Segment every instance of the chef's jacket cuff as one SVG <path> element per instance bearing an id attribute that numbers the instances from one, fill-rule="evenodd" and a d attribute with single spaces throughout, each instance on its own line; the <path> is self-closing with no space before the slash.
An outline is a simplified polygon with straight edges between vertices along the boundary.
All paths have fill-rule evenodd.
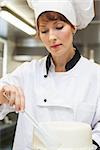
<path id="1" fill-rule="evenodd" d="M 8 104 L 3 104 L 1 105 L 0 106 L 0 120 L 3 120 L 6 115 L 11 112 L 14 112 L 16 110 Z"/>

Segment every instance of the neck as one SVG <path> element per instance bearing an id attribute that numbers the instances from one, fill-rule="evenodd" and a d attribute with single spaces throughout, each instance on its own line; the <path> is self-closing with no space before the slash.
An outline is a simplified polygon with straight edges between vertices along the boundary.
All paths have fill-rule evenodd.
<path id="1" fill-rule="evenodd" d="M 55 71 L 58 72 L 66 72 L 66 71 L 65 67 L 68 62 L 72 59 L 75 53 L 75 49 L 73 47 L 73 50 L 69 52 L 67 52 L 67 53 L 60 56 L 52 56 L 55 67 Z"/>

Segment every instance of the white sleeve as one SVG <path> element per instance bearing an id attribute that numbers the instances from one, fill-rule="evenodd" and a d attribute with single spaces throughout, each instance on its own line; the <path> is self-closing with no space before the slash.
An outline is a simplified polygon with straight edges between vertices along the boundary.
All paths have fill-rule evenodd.
<path id="1" fill-rule="evenodd" d="M 99 69 L 98 74 L 98 101 L 97 101 L 95 113 L 94 118 L 92 123 L 93 127 L 93 132 L 92 130 L 93 134 L 92 135 L 93 139 L 99 146 L 100 148 L 100 65 L 99 67 L 98 71 Z"/>
<path id="2" fill-rule="evenodd" d="M 98 102 L 96 111 L 93 122 L 94 126 L 93 130 L 92 131 L 92 136 L 94 141 L 100 146 L 100 97 Z"/>
<path id="3" fill-rule="evenodd" d="M 11 73 L 6 75 L 2 78 L 1 78 L 0 82 L 0 86 L 7 85 L 14 85 L 22 88 L 23 90 L 23 82 L 24 84 L 23 79 L 24 81 L 23 73 L 24 75 L 27 70 L 27 65 L 26 64 L 28 63 L 24 63 L 16 69 Z M 15 110 L 15 109 L 7 104 L 2 104 L 4 105 L 0 105 L 0 120 L 1 120 L 10 112 L 14 112 Z"/>
<path id="4" fill-rule="evenodd" d="M 5 85 L 13 85 L 22 87 L 23 83 L 24 74 L 27 72 L 27 63 L 23 63 L 21 66 L 17 67 L 18 68 L 13 71 L 13 72 L 6 75 L 2 78 L 0 80 L 0 86 Z"/>
<path id="5" fill-rule="evenodd" d="M 6 104 L 2 104 L 4 105 L 0 105 L 0 120 L 4 119 L 4 118 L 8 113 L 13 112 L 16 110 L 12 107 Z"/>

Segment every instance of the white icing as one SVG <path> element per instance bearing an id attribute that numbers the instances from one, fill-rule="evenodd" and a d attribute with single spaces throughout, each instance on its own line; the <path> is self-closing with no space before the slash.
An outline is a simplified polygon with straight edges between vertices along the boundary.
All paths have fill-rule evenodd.
<path id="1" fill-rule="evenodd" d="M 40 125 L 44 127 L 50 136 L 52 138 L 54 138 L 59 144 L 59 148 L 57 145 L 57 150 L 91 150 L 92 148 L 92 131 L 90 125 L 84 123 L 76 122 L 70 122 L 72 123 L 64 122 L 48 122 L 44 123 L 40 123 Z M 47 148 L 43 142 L 42 143 L 40 138 L 39 140 L 38 132 L 34 131 L 33 142 L 33 150 L 56 150 L 52 147 Z"/>

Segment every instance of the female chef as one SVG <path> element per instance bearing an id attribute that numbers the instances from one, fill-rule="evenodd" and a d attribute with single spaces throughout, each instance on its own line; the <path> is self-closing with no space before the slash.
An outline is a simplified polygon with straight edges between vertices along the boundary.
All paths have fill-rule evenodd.
<path id="1" fill-rule="evenodd" d="M 40 39 L 49 52 L 48 56 L 45 57 L 39 60 L 34 60 L 31 62 L 27 62 L 18 67 L 16 70 L 9 74 L 8 74 L 0 80 L 0 118 L 3 119 L 6 114 L 13 111 L 19 111 L 19 115 L 16 132 L 14 143 L 13 150 L 28 150 L 28 145 L 32 146 L 32 131 L 33 127 L 30 121 L 26 116 L 25 113 L 20 113 L 25 109 L 26 113 L 28 111 L 38 122 L 53 121 L 77 121 L 84 122 L 90 124 L 93 130 L 92 139 L 93 137 L 93 142 L 99 149 L 100 143 L 100 67 L 96 64 L 91 62 L 82 56 L 80 54 L 77 48 L 73 46 L 73 37 L 77 29 L 81 29 L 86 27 L 94 17 L 94 13 L 93 0 L 88 0 L 87 2 L 83 2 L 80 0 L 77 2 L 76 0 L 70 1 L 66 1 L 48 0 L 44 1 L 40 0 L 36 1 L 28 0 L 29 5 L 33 8 L 35 13 L 36 21 L 37 34 Z M 9 100 L 3 96 L 5 93 Z M 15 105 L 15 108 L 12 106 Z"/>

